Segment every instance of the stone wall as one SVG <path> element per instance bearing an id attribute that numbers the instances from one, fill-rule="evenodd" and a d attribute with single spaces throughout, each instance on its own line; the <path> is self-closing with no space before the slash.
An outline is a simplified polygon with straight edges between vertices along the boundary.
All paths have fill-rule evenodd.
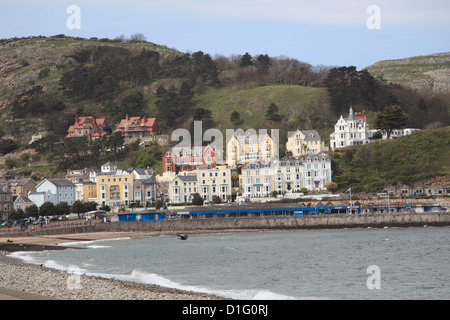
<path id="1" fill-rule="evenodd" d="M 260 230 L 284 230 L 309 229 L 361 228 L 406 227 L 417 226 L 415 227 L 432 226 L 446 226 L 450 225 L 450 215 L 445 213 L 404 214 L 378 214 L 356 215 L 325 215 L 303 216 L 279 217 L 244 218 L 168 220 L 160 221 L 139 221 L 104 223 L 100 223 L 93 225 L 75 226 L 58 229 L 51 229 L 31 232 L 24 232 L 13 234 L 0 234 L 1 237 L 66 234 L 94 232 L 141 232 L 174 233 L 181 232 L 185 233 L 216 232 L 231 230 L 249 231 Z"/>
<path id="2" fill-rule="evenodd" d="M 172 220 L 145 222 L 139 221 L 115 223 L 111 224 L 101 224 L 96 226 L 97 230 L 108 231 L 116 231 L 127 232 L 131 231 L 158 232 L 187 232 L 233 230 L 252 230 L 313 229 L 352 228 L 358 227 L 363 228 L 371 227 L 376 228 L 388 227 L 429 226 L 443 226 L 450 225 L 450 215 L 441 213 L 430 213 L 426 214 L 381 214 L 359 215 L 325 215 L 281 217 L 247 218 L 205 219 L 183 220 Z"/>

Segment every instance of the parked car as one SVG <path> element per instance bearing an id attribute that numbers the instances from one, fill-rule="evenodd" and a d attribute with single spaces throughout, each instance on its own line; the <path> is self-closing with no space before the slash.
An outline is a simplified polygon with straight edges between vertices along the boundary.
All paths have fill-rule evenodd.
<path id="1" fill-rule="evenodd" d="M 37 219 L 37 220 L 33 222 L 34 225 L 38 225 L 39 224 L 44 223 L 47 221 L 43 218 L 41 217 Z"/>

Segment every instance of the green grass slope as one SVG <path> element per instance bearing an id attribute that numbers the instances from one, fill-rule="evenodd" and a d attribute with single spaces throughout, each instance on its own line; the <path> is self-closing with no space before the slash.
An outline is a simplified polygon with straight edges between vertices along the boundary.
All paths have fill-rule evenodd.
<path id="1" fill-rule="evenodd" d="M 269 129 L 280 129 L 280 139 L 285 138 L 286 131 L 298 128 L 303 129 L 313 128 L 323 132 L 327 131 L 334 119 L 328 108 L 326 89 L 286 85 L 268 85 L 264 86 L 249 86 L 245 87 L 235 86 L 230 86 L 219 88 L 210 88 L 198 97 L 196 107 L 212 110 L 213 119 L 217 128 L 223 131 L 227 129 L 240 128 L 246 130 L 252 128 L 257 130 L 262 128 Z M 279 109 L 278 113 L 281 117 L 280 121 L 275 122 L 266 119 L 267 108 L 271 103 L 275 103 Z M 230 121 L 230 115 L 234 110 L 240 113 L 240 121 L 237 125 Z"/>
<path id="2" fill-rule="evenodd" d="M 356 192 L 379 192 L 388 185 L 414 185 L 415 183 L 427 181 L 436 177 L 443 177 L 450 179 L 450 126 L 433 130 L 424 130 L 418 131 L 409 136 L 404 137 L 389 141 L 378 142 L 356 147 L 352 147 L 333 152 L 333 166 L 334 180 L 342 190 L 349 188 Z"/>

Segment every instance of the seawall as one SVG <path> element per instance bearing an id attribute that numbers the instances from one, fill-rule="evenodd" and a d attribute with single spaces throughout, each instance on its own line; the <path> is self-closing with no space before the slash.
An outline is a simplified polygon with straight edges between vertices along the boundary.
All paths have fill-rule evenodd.
<path id="1" fill-rule="evenodd" d="M 187 233 L 238 231 L 316 229 L 357 228 L 409 227 L 438 226 L 450 226 L 450 215 L 445 213 L 433 213 L 411 214 L 399 213 L 401 214 L 377 214 L 355 215 L 324 215 L 302 216 L 276 217 L 208 219 L 149 221 L 137 221 L 106 223 L 99 223 L 91 225 L 74 226 L 62 228 L 47 229 L 38 231 L 0 234 L 0 237 L 10 237 L 83 233 L 98 232 L 137 232 L 174 233 L 180 232 Z"/>

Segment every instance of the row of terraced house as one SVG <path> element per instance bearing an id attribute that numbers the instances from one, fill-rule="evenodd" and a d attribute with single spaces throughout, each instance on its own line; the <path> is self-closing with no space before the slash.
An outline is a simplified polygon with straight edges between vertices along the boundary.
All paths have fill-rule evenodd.
<path id="1" fill-rule="evenodd" d="M 134 204 L 145 206 L 154 204 L 158 196 L 158 186 L 152 170 L 145 168 L 118 169 L 113 163 L 107 162 L 97 169 L 68 170 L 66 178 L 48 178 L 38 182 L 30 178 L 20 179 L 0 179 L 0 219 L 5 221 L 10 211 L 20 209 L 25 210 L 28 206 L 35 205 L 39 207 L 46 202 L 50 202 L 55 205 L 62 202 L 73 205 L 75 201 L 88 202 L 95 202 L 100 206 L 108 205 L 112 208 Z"/>

